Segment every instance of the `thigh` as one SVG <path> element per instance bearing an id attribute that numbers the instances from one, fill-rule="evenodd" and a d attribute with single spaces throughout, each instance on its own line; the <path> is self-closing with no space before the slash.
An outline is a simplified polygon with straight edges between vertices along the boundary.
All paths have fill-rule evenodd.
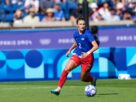
<path id="1" fill-rule="evenodd" d="M 92 63 L 83 63 L 85 64 L 81 64 L 82 70 L 82 72 L 86 73 L 90 72 L 90 71 L 92 68 Z"/>
<path id="2" fill-rule="evenodd" d="M 82 66 L 82 72 L 86 73 L 90 72 L 91 69 L 93 65 L 94 60 L 93 55 L 89 56 L 85 57 L 87 58 L 82 59 L 81 68 Z"/>
<path id="3" fill-rule="evenodd" d="M 79 65 L 72 60 L 69 60 L 66 65 L 65 69 L 63 70 L 70 71 L 74 69 Z"/>
<path id="4" fill-rule="evenodd" d="M 85 63 L 81 65 L 82 67 L 81 77 L 82 79 L 86 78 L 89 74 L 92 67 L 92 64 L 88 63 Z"/>

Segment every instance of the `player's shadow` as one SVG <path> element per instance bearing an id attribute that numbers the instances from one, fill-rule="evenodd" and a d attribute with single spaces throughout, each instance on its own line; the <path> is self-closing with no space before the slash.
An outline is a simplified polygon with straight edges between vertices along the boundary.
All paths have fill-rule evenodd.
<path id="1" fill-rule="evenodd" d="M 104 95 L 118 95 L 120 93 L 101 93 L 96 95 L 101 95 L 99 96 Z"/>

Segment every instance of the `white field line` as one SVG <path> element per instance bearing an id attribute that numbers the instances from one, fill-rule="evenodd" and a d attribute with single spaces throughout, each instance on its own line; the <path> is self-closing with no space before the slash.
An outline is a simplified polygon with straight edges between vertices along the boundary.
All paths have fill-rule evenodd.
<path id="1" fill-rule="evenodd" d="M 53 87 L 45 86 L 43 87 L 16 87 L 4 88 L 0 88 L 0 90 L 22 90 L 35 89 L 48 89 Z"/>
<path id="2" fill-rule="evenodd" d="M 0 88 L 0 90 L 22 90 L 35 89 L 47 89 L 54 88 L 54 86 L 46 86 L 40 87 L 42 86 L 38 86 L 36 87 L 11 87 L 7 88 L 9 87 L 4 88 Z M 69 88 L 74 88 L 79 86 L 69 86 Z"/>

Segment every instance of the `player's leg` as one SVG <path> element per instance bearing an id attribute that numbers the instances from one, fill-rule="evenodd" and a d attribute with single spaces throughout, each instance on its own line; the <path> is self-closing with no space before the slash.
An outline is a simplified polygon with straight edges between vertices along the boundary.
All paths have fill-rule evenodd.
<path id="1" fill-rule="evenodd" d="M 65 68 L 62 73 L 59 81 L 58 84 L 59 87 L 62 88 L 66 80 L 68 73 L 74 69 L 79 65 L 77 64 L 72 60 L 69 60 L 68 63 L 67 63 Z"/>
<path id="2" fill-rule="evenodd" d="M 73 56 L 72 57 L 68 62 L 66 65 L 66 66 L 63 71 L 61 75 L 60 79 L 58 83 L 58 87 L 54 90 L 51 91 L 51 93 L 58 95 L 59 95 L 60 91 L 64 84 L 67 78 L 68 73 L 74 69 L 80 64 L 79 60 L 81 59 L 77 58 L 79 57 Z"/>
<path id="3" fill-rule="evenodd" d="M 93 62 L 94 62 L 93 55 L 89 55 L 89 56 L 83 59 L 82 60 L 82 65 L 81 63 L 82 69 L 81 76 L 81 80 L 85 82 L 91 82 L 95 87 L 96 83 L 96 78 L 91 76 L 90 73 L 91 68 L 92 70 Z"/>
<path id="4" fill-rule="evenodd" d="M 92 85 L 96 86 L 96 78 L 91 76 L 89 71 L 88 73 L 86 72 L 81 72 L 81 80 L 84 82 L 91 82 Z"/>
<path id="5" fill-rule="evenodd" d="M 82 66 L 81 79 L 81 81 L 88 82 L 89 82 L 93 81 L 93 77 L 91 76 L 90 76 L 89 72 L 90 74 L 91 66 L 88 64 L 84 64 L 80 65 Z"/>

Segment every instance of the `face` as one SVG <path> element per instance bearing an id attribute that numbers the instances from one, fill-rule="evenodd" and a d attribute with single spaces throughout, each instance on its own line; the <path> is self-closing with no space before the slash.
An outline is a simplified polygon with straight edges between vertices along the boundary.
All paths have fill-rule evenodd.
<path id="1" fill-rule="evenodd" d="M 60 10 L 60 6 L 59 5 L 55 5 L 54 8 L 54 9 L 59 10 Z"/>
<path id="2" fill-rule="evenodd" d="M 35 16 L 35 12 L 34 11 L 30 11 L 30 14 L 33 18 Z"/>
<path id="3" fill-rule="evenodd" d="M 82 32 L 84 31 L 86 27 L 85 22 L 84 20 L 79 20 L 77 26 L 79 31 Z"/>
<path id="4" fill-rule="evenodd" d="M 29 11 L 29 15 L 33 17 L 35 16 L 35 9 L 34 8 L 30 8 Z"/>
<path id="5" fill-rule="evenodd" d="M 113 10 L 110 11 L 111 15 L 115 15 L 117 13 Z"/>
<path id="6" fill-rule="evenodd" d="M 16 18 L 21 18 L 22 14 L 22 11 L 21 10 L 17 10 L 15 13 Z"/>
<path id="7" fill-rule="evenodd" d="M 51 12 L 48 12 L 47 15 L 49 17 L 53 17 L 55 15 Z"/>
<path id="8" fill-rule="evenodd" d="M 103 6 L 105 8 L 109 8 L 109 4 L 108 3 L 104 3 Z"/>

